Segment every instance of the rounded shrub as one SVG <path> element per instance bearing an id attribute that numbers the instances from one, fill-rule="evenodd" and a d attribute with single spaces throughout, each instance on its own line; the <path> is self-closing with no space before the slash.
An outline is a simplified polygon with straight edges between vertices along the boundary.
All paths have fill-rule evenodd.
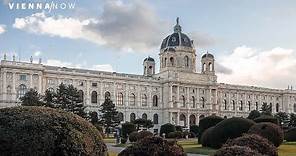
<path id="1" fill-rule="evenodd" d="M 237 138 L 238 137 L 242 136 L 243 133 L 247 133 L 250 127 L 255 124 L 255 122 L 251 120 L 242 118 L 234 117 L 232 118 L 226 119 L 217 124 L 214 128 L 211 133 L 211 135 L 214 139 L 213 143 L 212 141 L 211 143 L 211 147 L 215 148 L 219 148 L 229 139 Z"/>
<path id="2" fill-rule="evenodd" d="M 118 156 L 129 156 L 133 155 L 138 156 L 138 155 L 143 156 L 186 156 L 186 154 L 181 146 L 177 145 L 177 144 L 172 142 L 170 143 L 162 138 L 160 137 L 147 137 L 137 142 L 137 144 L 132 144 L 134 145 L 129 146 L 119 153 Z"/>
<path id="3" fill-rule="evenodd" d="M 241 137 L 229 140 L 223 145 L 223 147 L 238 146 L 242 146 L 251 148 L 251 149 L 256 151 L 263 155 L 274 156 L 278 156 L 276 147 L 270 142 L 270 141 L 263 137 L 255 134 L 246 134 Z"/>
<path id="4" fill-rule="evenodd" d="M 138 139 L 138 135 L 140 134 L 136 131 L 135 131 L 131 133 L 130 133 L 129 137 L 129 141 L 132 142 L 136 142 Z"/>
<path id="5" fill-rule="evenodd" d="M 196 137 L 197 135 L 198 137 L 199 131 L 199 126 L 197 125 L 190 125 L 190 132 L 194 133 Z"/>
<path id="6" fill-rule="evenodd" d="M 213 154 L 215 155 L 213 156 L 263 156 L 263 155 L 254 150 L 250 149 L 252 148 L 241 146 L 232 146 L 228 147 L 225 147 L 221 148 Z"/>
<path id="7" fill-rule="evenodd" d="M 252 110 L 249 114 L 247 118 L 247 119 L 254 120 L 256 118 L 260 117 L 261 114 L 260 113 L 258 110 Z"/>
<path id="8" fill-rule="evenodd" d="M 178 131 L 183 132 L 183 130 L 182 126 L 178 126 L 180 125 L 176 126 L 174 127 L 176 127 L 176 131 Z"/>
<path id="9" fill-rule="evenodd" d="M 214 130 L 214 126 L 212 127 L 211 127 L 204 131 L 204 132 L 201 137 L 201 140 L 200 141 L 203 147 L 211 147 L 211 145 L 213 141 L 212 134 L 211 135 L 213 128 Z"/>
<path id="10" fill-rule="evenodd" d="M 148 137 L 152 137 L 153 135 L 153 133 L 149 131 L 143 130 L 145 131 L 140 131 L 138 134 L 137 139 L 138 141 L 144 138 Z"/>
<path id="11" fill-rule="evenodd" d="M 279 147 L 282 142 L 283 142 L 284 136 L 283 130 L 277 125 L 269 122 L 261 122 L 263 123 L 258 123 L 254 125 L 249 129 L 248 133 L 252 134 L 256 134 L 266 138 L 267 139 L 271 142 L 277 147 Z"/>
<path id="12" fill-rule="evenodd" d="M 120 141 L 121 141 L 121 144 L 126 144 L 127 142 L 127 138 L 122 137 Z"/>
<path id="13" fill-rule="evenodd" d="M 174 131 L 176 132 L 172 132 L 168 133 L 167 138 L 173 138 L 178 139 L 183 138 L 183 133 L 179 131 Z"/>
<path id="14" fill-rule="evenodd" d="M 176 129 L 175 125 L 168 123 L 167 124 L 161 125 L 160 130 L 160 135 L 161 137 L 164 133 L 166 137 L 168 134 L 168 133 L 177 131 L 176 130 Z"/>
<path id="15" fill-rule="evenodd" d="M 0 151 L 1 155 L 62 155 L 71 155 L 75 156 L 82 155 L 107 155 L 107 148 L 103 141 L 100 132 L 89 122 L 77 115 L 61 110 L 43 107 L 36 107 L 27 106 L 23 107 L 17 107 L 0 109 Z"/>
<path id="16" fill-rule="evenodd" d="M 223 117 L 216 116 L 214 115 L 210 115 L 212 116 L 208 116 L 203 118 L 199 121 L 199 132 L 198 139 L 200 140 L 202 135 L 205 130 L 213 126 L 214 126 L 225 119 L 221 118 Z M 199 142 L 200 144 L 200 141 Z"/>
<path id="17" fill-rule="evenodd" d="M 127 122 L 123 124 L 122 123 L 121 134 L 123 138 L 128 138 L 128 135 L 133 132 L 136 131 L 136 125 L 132 123 L 128 122 Z"/>
<path id="18" fill-rule="evenodd" d="M 286 131 L 285 130 L 284 136 L 285 140 L 291 142 L 291 141 L 295 142 L 296 140 L 296 127 L 290 129 Z"/>
<path id="19" fill-rule="evenodd" d="M 270 122 L 276 124 L 278 124 L 278 119 L 272 116 L 268 115 L 262 115 L 259 117 L 254 119 L 255 122 L 257 123 L 266 122 Z"/>

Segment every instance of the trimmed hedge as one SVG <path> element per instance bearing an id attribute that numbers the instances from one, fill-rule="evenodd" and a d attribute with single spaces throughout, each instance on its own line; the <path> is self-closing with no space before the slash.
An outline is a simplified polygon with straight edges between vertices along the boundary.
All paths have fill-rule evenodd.
<path id="1" fill-rule="evenodd" d="M 136 125 L 132 123 L 128 122 L 127 122 L 123 124 L 122 125 L 121 132 L 122 138 L 127 138 L 129 134 L 135 131 L 136 131 Z"/>
<path id="2" fill-rule="evenodd" d="M 294 141 L 292 142 L 296 141 L 296 127 L 290 129 L 286 131 L 285 132 L 284 137 L 286 141 Z"/>
<path id="3" fill-rule="evenodd" d="M 27 106 L 23 107 L 17 107 L 0 109 L 0 151 L 1 155 L 44 155 L 71 155 L 75 156 L 82 155 L 98 155 L 107 156 L 107 148 L 103 141 L 100 132 L 89 122 L 77 115 L 62 110 L 43 107 L 38 107 Z"/>
<path id="4" fill-rule="evenodd" d="M 262 115 L 259 117 L 254 119 L 255 122 L 257 123 L 266 122 L 270 122 L 278 125 L 278 119 L 272 116 L 268 115 Z"/>
<path id="5" fill-rule="evenodd" d="M 199 131 L 198 140 L 200 144 L 201 137 L 204 131 L 209 128 L 213 126 L 214 126 L 220 122 L 224 120 L 223 118 L 218 116 L 213 115 L 209 116 L 202 118 L 199 122 Z"/>
<path id="6" fill-rule="evenodd" d="M 255 134 L 246 134 L 241 137 L 236 138 L 231 140 L 228 140 L 223 146 L 223 147 L 238 146 L 242 146 L 251 148 L 251 149 L 256 151 L 263 155 L 274 156 L 278 156 L 276 147 L 270 142 L 270 141 L 263 137 Z"/>
<path id="7" fill-rule="evenodd" d="M 242 118 L 234 117 L 232 118 L 226 119 L 217 124 L 211 133 L 214 140 L 215 141 L 211 142 L 211 147 L 215 148 L 219 148 L 229 139 L 237 138 L 238 137 L 242 136 L 242 134 L 248 132 L 249 128 L 255 124 L 255 122 L 251 120 Z"/>
<path id="8" fill-rule="evenodd" d="M 138 139 L 138 135 L 140 134 L 136 131 L 135 131 L 131 133 L 130 133 L 129 137 L 129 141 L 132 142 L 136 142 Z"/>
<path id="9" fill-rule="evenodd" d="M 137 139 L 138 141 L 144 138 L 148 137 L 152 137 L 154 134 L 152 132 L 144 130 L 145 131 L 140 131 L 138 134 Z"/>
<path id="10" fill-rule="evenodd" d="M 214 126 L 209 128 L 205 131 L 204 132 L 201 137 L 201 140 L 200 141 L 203 147 L 211 147 L 212 141 L 213 143 L 212 132 L 214 128 Z"/>
<path id="11" fill-rule="evenodd" d="M 261 122 L 263 123 L 258 123 L 254 125 L 249 129 L 248 133 L 252 134 L 256 134 L 261 136 L 267 139 L 271 142 L 277 147 L 279 147 L 282 143 L 284 138 L 284 134 L 282 129 L 277 125 L 269 122 Z"/>
<path id="12" fill-rule="evenodd" d="M 224 147 L 215 152 L 214 156 L 263 156 L 263 155 L 254 150 L 252 150 L 252 149 L 248 147 L 238 146 L 231 146 L 229 147 Z"/>
<path id="13" fill-rule="evenodd" d="M 174 142 L 169 142 L 160 137 L 147 137 L 137 142 L 137 144 L 132 144 L 134 145 L 129 146 L 119 153 L 118 156 L 132 156 L 130 155 L 139 156 L 186 156 L 186 154 L 181 146 L 178 145 Z"/>
<path id="14" fill-rule="evenodd" d="M 176 130 L 176 129 L 175 125 L 168 123 L 167 124 L 161 125 L 160 130 L 160 136 L 164 135 L 162 134 L 164 133 L 167 138 L 167 135 L 171 132 L 175 132 Z"/>
<path id="15" fill-rule="evenodd" d="M 183 130 L 182 126 L 175 126 L 177 132 L 178 131 L 183 132 Z"/>
<path id="16" fill-rule="evenodd" d="M 172 132 L 168 133 L 167 138 L 173 138 L 178 139 L 183 138 L 183 132 L 179 131 L 175 131 L 177 132 Z"/>
<path id="17" fill-rule="evenodd" d="M 196 137 L 197 136 L 199 135 L 199 126 L 197 125 L 190 125 L 190 132 L 194 133 Z"/>

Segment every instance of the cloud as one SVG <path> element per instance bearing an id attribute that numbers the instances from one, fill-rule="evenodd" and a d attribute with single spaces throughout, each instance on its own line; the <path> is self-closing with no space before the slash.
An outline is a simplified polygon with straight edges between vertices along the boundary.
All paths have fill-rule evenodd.
<path id="1" fill-rule="evenodd" d="M 35 53 L 34 51 L 34 56 L 37 57 L 41 55 L 43 53 L 40 51 L 36 51 Z"/>
<path id="2" fill-rule="evenodd" d="M 232 73 L 228 74 L 218 74 L 219 82 L 224 82 L 233 84 L 256 85 L 270 87 L 280 88 L 284 88 L 288 85 L 291 85 L 295 83 L 296 75 L 296 59 L 295 51 L 292 49 L 286 49 L 278 47 L 270 50 L 262 50 L 245 46 L 241 46 L 234 49 L 233 52 L 228 55 L 223 57 L 216 61 L 225 67 L 232 69 Z"/>
<path id="3" fill-rule="evenodd" d="M 3 4 L 7 4 L 13 0 L 3 0 Z"/>
<path id="4" fill-rule="evenodd" d="M 215 44 L 217 41 L 218 40 L 206 33 L 204 33 L 195 31 L 190 33 L 189 34 L 189 35 L 194 42 L 194 45 L 197 47 L 208 47 Z"/>
<path id="5" fill-rule="evenodd" d="M 101 71 L 105 71 L 114 72 L 112 65 L 108 64 L 95 65 L 89 66 L 88 66 L 84 64 L 75 64 L 70 62 L 66 62 L 59 60 L 53 59 L 49 59 L 43 64 L 51 66 L 64 67 L 72 68 L 85 69 L 96 70 Z"/>
<path id="6" fill-rule="evenodd" d="M 65 38 L 76 39 L 82 39 L 102 45 L 126 51 L 137 51 L 146 52 L 150 49 L 159 46 L 162 36 L 159 34 L 164 31 L 164 27 L 165 23 L 160 21 L 154 11 L 141 1 L 130 4 L 118 3 L 122 1 L 106 1 L 101 16 L 97 18 L 82 19 L 72 18 L 74 17 L 54 16 L 48 17 L 44 12 L 36 13 L 26 17 L 20 18 L 16 18 L 13 27 L 22 30 L 35 34 L 48 35 L 52 37 L 56 36 Z"/>
<path id="7" fill-rule="evenodd" d="M 233 72 L 231 69 L 225 66 L 224 66 L 218 62 L 216 62 L 215 65 L 215 69 L 217 73 L 224 74 L 232 74 Z"/>
<path id="8" fill-rule="evenodd" d="M 4 33 L 6 30 L 6 25 L 0 25 L 0 34 Z"/>

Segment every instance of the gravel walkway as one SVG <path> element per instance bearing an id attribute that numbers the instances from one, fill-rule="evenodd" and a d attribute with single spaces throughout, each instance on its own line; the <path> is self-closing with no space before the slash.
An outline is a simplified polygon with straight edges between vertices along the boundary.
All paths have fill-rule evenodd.
<path id="1" fill-rule="evenodd" d="M 106 143 L 107 147 L 108 147 L 108 151 L 116 152 L 117 153 L 121 152 L 124 148 L 122 147 L 114 147 L 114 144 L 108 143 Z M 194 154 L 187 153 L 187 156 L 206 156 L 208 155 Z"/>

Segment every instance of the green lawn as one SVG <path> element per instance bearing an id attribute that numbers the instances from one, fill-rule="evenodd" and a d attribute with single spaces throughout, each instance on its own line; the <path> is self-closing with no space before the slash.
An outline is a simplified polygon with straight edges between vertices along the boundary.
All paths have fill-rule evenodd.
<path id="1" fill-rule="evenodd" d="M 184 149 L 187 153 L 191 153 L 202 154 L 208 155 L 213 154 L 216 150 L 211 148 L 203 147 L 199 144 L 197 144 L 197 141 L 193 140 L 187 141 L 189 140 L 185 140 L 183 141 L 178 141 L 178 145 L 179 143 Z M 288 142 L 284 143 L 278 148 L 279 156 L 296 156 L 296 142 Z"/>
<path id="2" fill-rule="evenodd" d="M 191 153 L 208 155 L 212 154 L 217 150 L 211 148 L 203 147 L 199 144 L 197 144 L 197 140 L 181 140 L 177 143 L 183 147 L 186 153 Z M 296 156 L 296 142 L 285 142 L 278 148 L 279 156 Z M 109 143 L 114 143 L 115 141 L 116 140 L 109 138 L 111 139 L 104 139 L 104 142 Z M 119 144 L 114 146 L 118 147 L 126 147 L 130 145 L 131 144 Z M 115 156 L 118 154 L 110 151 L 109 154 L 109 156 Z"/>

